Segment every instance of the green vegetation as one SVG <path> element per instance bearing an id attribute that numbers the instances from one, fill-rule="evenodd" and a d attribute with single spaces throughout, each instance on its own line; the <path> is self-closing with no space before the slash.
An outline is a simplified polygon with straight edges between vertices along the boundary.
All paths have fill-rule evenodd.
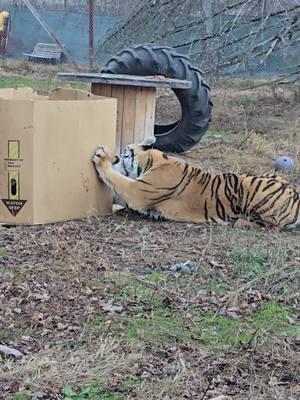
<path id="1" fill-rule="evenodd" d="M 1 380 L 4 384 L 5 397 L 10 400 L 30 400 L 38 391 L 45 392 L 45 399 L 58 398 L 65 400 L 110 400 L 171 398 L 177 400 L 186 397 L 212 398 L 220 395 L 247 398 L 296 398 L 299 373 L 295 351 L 297 347 L 300 324 L 297 314 L 300 254 L 299 235 L 295 232 L 281 232 L 265 229 L 248 229 L 169 222 L 153 222 L 121 211 L 109 217 L 94 218 L 43 227 L 17 227 L 3 232 L 0 256 L 4 266 L 0 271 L 0 287 L 2 306 L 0 341 L 25 353 L 23 360 L 5 359 L 0 367 Z M 297 133 L 297 126 L 292 123 L 296 105 L 292 99 L 290 110 L 286 102 L 285 113 L 270 114 L 274 111 L 272 88 L 267 87 L 261 92 L 240 92 L 240 88 L 256 83 L 233 79 L 223 83 L 233 90 L 215 90 L 215 107 L 218 111 L 205 136 L 213 145 L 186 153 L 186 158 L 212 169 L 260 174 L 272 171 L 274 156 L 291 152 L 290 138 Z M 0 87 L 30 86 L 45 93 L 60 86 L 88 89 L 88 85 L 49 79 L 31 79 L 27 77 L 51 76 L 30 65 L 26 77 L 17 76 L 20 70 L 13 72 L 16 76 L 0 77 Z M 197 262 L 198 270 L 192 274 L 169 271 L 172 265 L 189 260 Z M 289 176 L 292 184 L 299 188 L 299 177 L 296 173 Z M 221 145 L 209 137 L 222 134 Z M 241 104 L 249 108 L 241 111 Z M 51 70 L 52 77 L 57 70 Z M 146 225 L 148 232 L 142 230 Z"/>
<path id="2" fill-rule="evenodd" d="M 16 393 L 12 398 L 12 400 L 30 400 L 30 396 L 24 392 L 22 391 L 23 392 Z"/>
<path id="3" fill-rule="evenodd" d="M 290 325 L 288 321 L 288 317 L 290 313 L 288 309 L 276 303 L 271 303 L 265 305 L 262 309 L 240 319 L 234 319 L 224 316 L 215 316 L 212 312 L 208 312 L 201 315 L 194 314 L 192 317 L 186 318 L 178 313 L 174 312 L 170 315 L 166 312 L 162 312 L 162 308 L 154 312 L 150 315 L 146 315 L 138 317 L 134 316 L 115 316 L 112 321 L 110 327 L 110 332 L 126 341 L 146 340 L 148 342 L 173 345 L 176 344 L 182 345 L 189 344 L 198 345 L 196 344 L 206 345 L 210 351 L 222 350 L 224 346 L 237 346 L 241 343 L 248 343 L 251 339 L 256 329 L 259 328 L 265 330 L 261 342 L 268 344 L 267 336 L 272 333 L 281 334 L 285 336 L 293 336 L 296 332 L 296 328 Z M 105 317 L 99 315 L 95 315 L 91 322 L 90 329 L 103 333 L 107 327 L 105 323 Z"/>
<path id="4" fill-rule="evenodd" d="M 24 77 L 18 76 L 6 76 L 4 77 L 0 77 L 0 88 L 8 88 L 27 87 L 31 87 L 36 90 L 43 92 L 47 92 L 54 89 L 58 87 L 68 87 L 85 90 L 89 87 L 87 84 L 79 82 L 80 83 L 72 82 L 67 82 L 54 79 L 32 79 Z"/>
<path id="5" fill-rule="evenodd" d="M 257 99 L 253 97 L 249 96 L 246 96 L 241 99 L 241 104 L 244 106 L 252 106 L 257 104 Z"/>
<path id="6" fill-rule="evenodd" d="M 221 351 L 224 347 L 237 346 L 241 343 L 248 343 L 252 337 L 257 328 L 264 330 L 261 339 L 264 344 L 268 344 L 267 336 L 274 333 L 290 336 L 295 334 L 295 328 L 289 324 L 288 320 L 290 313 L 289 309 L 282 305 L 272 302 L 264 304 L 261 309 L 245 313 L 240 317 L 234 319 L 229 316 L 217 314 L 211 311 L 202 312 L 195 308 L 191 308 L 188 313 L 174 309 L 165 301 L 165 297 L 158 287 L 166 287 L 167 280 L 169 289 L 175 280 L 174 275 L 161 272 L 155 272 L 152 277 L 157 286 L 149 287 L 141 282 L 134 282 L 128 275 L 121 278 L 119 274 L 115 281 L 112 275 L 110 279 L 114 282 L 114 290 L 106 296 L 109 303 L 118 305 L 126 303 L 132 304 L 130 313 L 115 313 L 111 315 L 97 313 L 90 318 L 87 329 L 93 335 L 101 335 L 109 329 L 110 333 L 126 342 L 145 341 L 165 345 L 205 345 L 209 351 Z M 262 273 L 269 258 L 267 253 L 261 252 L 241 251 L 237 247 L 230 253 L 235 262 L 234 273 L 246 278 L 251 279 Z M 221 290 L 225 290 L 225 286 L 220 282 L 214 285 Z M 181 274 L 184 284 L 188 284 L 188 278 Z"/>
<path id="7" fill-rule="evenodd" d="M 69 387 L 65 387 L 63 390 L 64 400 L 121 400 L 121 397 L 117 395 L 113 394 L 109 394 L 104 392 L 97 388 L 92 386 L 85 386 L 78 390 L 79 391 L 74 391 L 73 388 Z"/>
<path id="8" fill-rule="evenodd" d="M 8 253 L 4 250 L 0 249 L 0 257 L 7 257 L 8 255 Z"/>
<path id="9" fill-rule="evenodd" d="M 230 252 L 230 256 L 233 262 L 234 268 L 234 274 L 242 278 L 252 279 L 263 273 L 266 269 L 270 257 L 267 251 L 263 250 L 256 250 L 245 248 L 247 247 L 234 246 Z"/>

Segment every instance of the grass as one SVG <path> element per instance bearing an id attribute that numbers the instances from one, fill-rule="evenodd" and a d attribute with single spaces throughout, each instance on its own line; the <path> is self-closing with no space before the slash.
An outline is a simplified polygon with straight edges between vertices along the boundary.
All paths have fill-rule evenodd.
<path id="1" fill-rule="evenodd" d="M 263 250 L 254 250 L 239 246 L 234 246 L 230 251 L 230 256 L 233 262 L 234 270 L 233 268 L 233 273 L 239 277 L 251 280 L 265 272 L 267 267 L 270 260 L 270 256 L 267 251 Z"/>
<path id="2" fill-rule="evenodd" d="M 5 266 L 5 279 L 0 280 L 0 299 L 3 304 L 0 337 L 1 342 L 25 351 L 27 355 L 22 361 L 4 360 L 0 367 L 0 386 L 9 387 L 8 400 L 26 400 L 42 389 L 51 398 L 62 400 L 119 400 L 124 399 L 155 400 L 165 398 L 215 398 L 221 395 L 240 398 L 276 399 L 297 398 L 298 367 L 295 358 L 296 339 L 300 326 L 296 313 L 300 255 L 299 235 L 291 233 L 234 229 L 167 222 L 155 223 L 129 214 L 39 227 L 18 227 L 0 231 L 2 247 L 0 254 Z M 263 99 L 256 93 L 237 92 L 242 87 L 247 87 L 255 82 L 225 82 L 215 103 L 215 115 L 206 136 L 222 135 L 224 141 L 189 153 L 197 163 L 211 169 L 262 173 L 272 171 L 273 156 L 291 151 L 287 121 L 296 121 L 292 127 L 297 133 L 297 110 L 286 107 L 284 115 L 266 88 L 262 93 Z M 21 77 L 16 74 L 0 78 L 0 87 L 30 86 L 43 92 L 65 85 L 85 89 L 81 85 L 62 82 L 42 75 L 33 80 L 32 75 Z M 189 259 L 198 263 L 199 269 L 193 274 L 171 273 L 169 267 Z M 296 173 L 291 177 L 299 186 L 299 178 Z M 269 102 L 268 108 L 262 100 L 266 97 Z M 20 308 L 22 313 L 15 313 L 14 308 Z M 148 233 L 141 233 L 146 224 Z M 175 375 L 165 371 L 174 369 Z"/>
<path id="3" fill-rule="evenodd" d="M 80 83 L 71 82 L 67 82 L 54 79 L 33 79 L 20 76 L 4 76 L 0 78 L 0 88 L 9 88 L 26 87 L 30 87 L 34 89 L 43 93 L 48 92 L 58 87 L 67 87 L 84 90 L 87 90 L 89 86 L 87 84 L 79 82 Z"/>
<path id="4" fill-rule="evenodd" d="M 8 255 L 8 254 L 5 250 L 1 249 L 0 250 L 0 257 L 7 257 Z"/>
<path id="5" fill-rule="evenodd" d="M 168 281 L 168 289 L 172 287 L 172 279 L 174 286 L 175 278 L 170 273 L 155 272 L 153 281 L 157 286 L 149 287 L 137 282 L 133 285 L 134 279 L 130 281 L 130 276 L 124 274 L 123 281 L 119 274 L 116 280 L 111 275 L 114 291 L 110 292 L 107 299 L 115 304 L 133 304 L 128 315 L 123 313 L 111 315 L 103 314 L 96 314 L 91 317 L 86 329 L 93 335 L 103 335 L 109 331 L 111 335 L 118 337 L 127 342 L 145 341 L 162 345 L 182 345 L 205 346 L 209 351 L 218 352 L 229 346 L 235 346 L 239 347 L 240 343 L 248 343 L 256 329 L 260 328 L 264 330 L 261 340 L 263 344 L 269 344 L 268 336 L 274 333 L 290 336 L 295 335 L 295 330 L 288 322 L 291 311 L 283 305 L 271 302 L 265 304 L 262 308 L 251 313 L 244 313 L 237 319 L 219 315 L 210 311 L 202 312 L 195 308 L 190 308 L 189 313 L 175 309 L 165 302 L 165 297 L 159 288 L 166 288 L 166 281 Z M 269 258 L 268 254 L 243 251 L 237 248 L 232 251 L 231 256 L 236 264 L 234 273 L 246 279 L 251 279 L 264 272 L 264 267 Z M 188 278 L 182 276 L 181 286 L 188 284 Z"/>
<path id="6" fill-rule="evenodd" d="M 119 395 L 111 394 L 104 392 L 100 389 L 96 387 L 90 386 L 85 386 L 76 391 L 74 391 L 72 387 L 65 387 L 63 390 L 64 400 L 116 400 L 120 400 L 122 399 Z"/>
<path id="7" fill-rule="evenodd" d="M 251 96 L 246 96 L 242 98 L 240 102 L 241 104 L 242 105 L 247 107 L 248 106 L 252 106 L 257 104 L 257 99 Z"/>
<path id="8" fill-rule="evenodd" d="M 30 396 L 26 393 L 24 392 L 18 392 L 20 393 L 16 393 L 11 399 L 12 400 L 30 400 Z"/>

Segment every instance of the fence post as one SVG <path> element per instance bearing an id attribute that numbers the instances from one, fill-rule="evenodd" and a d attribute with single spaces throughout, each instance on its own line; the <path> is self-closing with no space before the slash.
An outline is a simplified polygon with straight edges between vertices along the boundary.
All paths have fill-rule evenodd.
<path id="1" fill-rule="evenodd" d="M 89 10 L 89 67 L 91 71 L 93 69 L 94 49 L 94 0 L 88 0 Z"/>

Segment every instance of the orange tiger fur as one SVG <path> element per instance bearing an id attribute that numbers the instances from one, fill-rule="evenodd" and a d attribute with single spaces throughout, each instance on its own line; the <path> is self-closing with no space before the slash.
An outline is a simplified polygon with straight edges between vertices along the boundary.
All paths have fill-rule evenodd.
<path id="1" fill-rule="evenodd" d="M 201 223 L 206 222 L 213 222 L 221 224 L 236 223 L 243 225 L 254 225 L 284 228 L 293 228 L 300 224 L 300 195 L 281 178 L 276 176 L 255 176 L 230 173 L 212 174 L 181 160 L 170 157 L 160 151 L 141 145 L 128 145 L 119 159 L 112 160 L 108 150 L 104 147 L 99 147 L 96 151 L 93 161 L 99 177 L 131 208 L 145 214 L 178 221 Z"/>

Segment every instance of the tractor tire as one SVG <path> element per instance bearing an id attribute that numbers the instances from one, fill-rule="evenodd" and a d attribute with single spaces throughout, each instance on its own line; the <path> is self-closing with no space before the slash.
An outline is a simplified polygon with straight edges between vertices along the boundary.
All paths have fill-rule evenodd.
<path id="1" fill-rule="evenodd" d="M 212 107 L 213 105 L 210 98 L 210 88 L 204 81 L 202 77 L 202 73 L 197 67 L 193 66 L 189 58 L 176 52 L 173 48 L 150 44 L 142 44 L 133 46 L 120 51 L 107 62 L 102 72 L 106 73 L 135 75 L 139 76 L 160 75 L 173 79 L 188 80 L 192 82 L 191 89 L 172 89 L 181 104 L 181 119 L 174 123 L 167 125 L 155 125 L 154 129 L 154 133 L 156 140 L 154 147 L 160 150 L 177 153 L 185 152 L 198 143 L 207 130 L 211 117 Z"/>

